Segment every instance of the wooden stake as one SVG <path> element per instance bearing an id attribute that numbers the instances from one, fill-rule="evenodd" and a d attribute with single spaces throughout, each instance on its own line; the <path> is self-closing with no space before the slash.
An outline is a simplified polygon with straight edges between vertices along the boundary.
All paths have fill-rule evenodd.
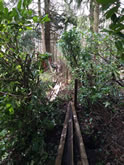
<path id="1" fill-rule="evenodd" d="M 74 104 L 76 110 L 77 108 L 77 99 L 78 87 L 78 81 L 79 80 L 75 79 L 75 83 L 74 94 Z"/>

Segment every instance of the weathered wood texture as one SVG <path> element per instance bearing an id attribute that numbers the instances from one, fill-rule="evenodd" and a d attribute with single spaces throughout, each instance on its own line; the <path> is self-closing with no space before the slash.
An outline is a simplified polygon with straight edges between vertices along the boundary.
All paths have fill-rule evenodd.
<path id="1" fill-rule="evenodd" d="M 79 124 L 77 116 L 75 109 L 74 103 L 71 102 L 72 109 L 74 122 L 75 129 L 78 141 L 79 148 L 80 150 L 81 164 L 82 165 L 88 165 L 89 164 L 88 161 L 86 153 L 85 148 L 83 141 L 83 139 L 81 133 Z"/>
<path id="2" fill-rule="evenodd" d="M 71 104 L 69 104 L 69 118 L 68 123 L 67 136 L 66 140 L 65 153 L 66 161 L 62 164 L 65 165 L 74 165 L 73 152 L 73 122 L 72 115 Z"/>
<path id="3" fill-rule="evenodd" d="M 73 130 L 75 130 L 76 134 L 77 143 L 79 150 L 80 156 L 80 160 L 79 158 L 78 164 L 83 165 L 88 165 L 88 161 L 84 145 L 83 140 L 81 133 L 77 116 L 75 109 L 74 103 L 70 102 L 68 105 L 68 106 L 64 123 L 64 125 L 61 136 L 60 143 L 58 150 L 58 154 L 56 160 L 55 165 L 74 165 L 74 148 L 73 144 L 74 136 Z"/>
<path id="4" fill-rule="evenodd" d="M 65 119 L 63 128 L 61 136 L 60 143 L 58 150 L 58 154 L 56 158 L 55 165 L 61 165 L 62 161 L 63 154 L 65 142 L 67 133 L 68 122 L 69 118 L 69 108 L 70 110 L 69 106 L 68 104 L 68 106 L 67 111 Z"/>
<path id="5" fill-rule="evenodd" d="M 75 79 L 75 83 L 74 92 L 74 104 L 76 110 L 77 108 L 77 101 L 78 89 L 78 81 L 79 80 Z"/>

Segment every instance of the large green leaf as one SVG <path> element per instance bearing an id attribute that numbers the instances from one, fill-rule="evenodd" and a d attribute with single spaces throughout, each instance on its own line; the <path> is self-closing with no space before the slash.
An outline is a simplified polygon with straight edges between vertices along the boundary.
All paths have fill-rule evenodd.
<path id="1" fill-rule="evenodd" d="M 4 14 L 7 15 L 8 15 L 8 8 L 4 8 Z"/>
<path id="2" fill-rule="evenodd" d="M 123 43 L 120 41 L 116 41 L 115 44 L 117 48 L 117 49 L 121 51 L 123 48 Z"/>
<path id="3" fill-rule="evenodd" d="M 39 17 L 38 16 L 34 16 L 33 19 L 33 20 L 36 24 L 39 20 Z"/>
<path id="4" fill-rule="evenodd" d="M 16 8 L 13 8 L 12 12 L 10 12 L 11 16 L 13 17 L 14 15 L 14 17 L 18 16 L 18 14 Z"/>
<path id="5" fill-rule="evenodd" d="M 23 0 L 19 0 L 18 3 L 17 8 L 20 10 L 21 9 L 22 1 Z"/>
<path id="6" fill-rule="evenodd" d="M 117 1 L 118 0 L 96 0 L 97 2 L 103 5 L 111 4 Z"/>
<path id="7" fill-rule="evenodd" d="M 19 0 L 18 3 L 17 7 L 20 11 L 20 9 L 25 9 L 31 4 L 32 0 Z"/>
<path id="8" fill-rule="evenodd" d="M 122 62 L 124 62 L 124 54 L 122 54 L 121 57 Z"/>
<path id="9" fill-rule="evenodd" d="M 116 14 L 114 12 L 112 16 L 111 15 L 111 19 L 115 24 L 118 20 L 118 18 Z"/>
<path id="10" fill-rule="evenodd" d="M 41 23 L 49 22 L 50 21 L 50 17 L 49 19 L 48 14 L 46 14 L 45 17 L 42 18 Z"/>
<path id="11" fill-rule="evenodd" d="M 124 20 L 124 15 L 119 18 L 119 22 L 123 22 Z"/>
<path id="12" fill-rule="evenodd" d="M 113 7 L 113 8 L 106 12 L 106 17 L 107 19 L 111 17 L 116 11 L 117 13 L 118 7 Z"/>
<path id="13" fill-rule="evenodd" d="M 0 11 L 2 11 L 3 13 L 4 7 L 3 0 L 0 0 Z"/>
<path id="14" fill-rule="evenodd" d="M 115 32 L 119 32 L 124 29 L 124 25 L 120 23 L 115 23 L 117 24 L 113 23 L 111 24 L 110 24 L 109 28 L 115 31 Z"/>
<path id="15" fill-rule="evenodd" d="M 32 0 L 24 0 L 23 4 L 24 8 L 27 7 L 31 4 Z"/>

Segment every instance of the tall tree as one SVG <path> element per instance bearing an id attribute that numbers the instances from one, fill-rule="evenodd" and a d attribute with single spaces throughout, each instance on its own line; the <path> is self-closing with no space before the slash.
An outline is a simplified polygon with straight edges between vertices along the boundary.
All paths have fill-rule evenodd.
<path id="1" fill-rule="evenodd" d="M 98 31 L 99 27 L 99 5 L 96 0 L 88 0 L 90 1 L 87 0 L 87 4 L 88 2 L 90 7 L 89 12 L 90 12 L 89 16 L 90 24 L 90 28 L 92 32 L 97 32 L 98 34 L 99 29 Z M 84 1 L 82 0 L 75 0 L 75 2 L 76 2 L 78 7 L 80 7 L 82 2 Z M 71 2 L 74 0 L 69 1 Z"/>
<path id="2" fill-rule="evenodd" d="M 94 32 L 98 33 L 99 29 L 99 5 L 96 0 L 94 0 L 94 14 L 93 18 L 94 16 L 93 27 L 93 32 Z"/>
<path id="3" fill-rule="evenodd" d="M 45 35 L 44 24 L 41 24 L 41 33 L 42 45 L 43 47 L 42 50 L 44 54 L 46 51 L 46 46 L 45 39 Z M 42 18 L 41 9 L 41 0 L 38 0 L 38 12 L 40 19 Z"/>
<path id="4" fill-rule="evenodd" d="M 46 51 L 49 52 L 50 52 L 50 22 L 51 21 L 45 23 L 45 37 Z M 50 17 L 50 0 L 44 0 L 45 8 L 45 14 L 48 14 L 48 17 Z"/>
<path id="5" fill-rule="evenodd" d="M 90 30 L 93 31 L 93 27 L 94 17 L 94 11 L 93 4 L 93 0 L 90 0 L 89 4 L 90 2 L 90 13 L 89 17 L 90 23 Z"/>

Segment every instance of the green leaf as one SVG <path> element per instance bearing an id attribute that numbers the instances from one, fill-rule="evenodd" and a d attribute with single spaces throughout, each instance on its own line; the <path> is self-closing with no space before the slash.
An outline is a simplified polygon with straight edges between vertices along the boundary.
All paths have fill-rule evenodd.
<path id="1" fill-rule="evenodd" d="M 10 108 L 12 105 L 8 103 L 7 105 L 6 103 L 6 108 Z"/>
<path id="2" fill-rule="evenodd" d="M 121 18 L 120 16 L 119 22 L 123 22 L 124 20 L 124 14 Z"/>
<path id="3" fill-rule="evenodd" d="M 0 54 L 0 58 L 3 58 L 4 56 L 1 52 Z"/>
<path id="4" fill-rule="evenodd" d="M 19 0 L 18 3 L 17 8 L 20 10 L 21 9 L 22 1 L 23 0 Z"/>
<path id="5" fill-rule="evenodd" d="M 124 7 L 121 12 L 123 15 L 124 11 Z"/>
<path id="6" fill-rule="evenodd" d="M 2 0 L 0 0 L 0 11 L 3 12 L 4 8 L 4 1 Z"/>
<path id="7" fill-rule="evenodd" d="M 103 5 L 105 5 L 109 3 L 110 4 L 111 4 L 117 1 L 118 0 L 96 0 L 97 2 Z"/>
<path id="8" fill-rule="evenodd" d="M 112 30 L 104 29 L 100 32 L 106 32 L 110 34 L 110 35 L 114 33 L 113 32 Z"/>
<path id="9" fill-rule="evenodd" d="M 124 30 L 124 25 L 119 25 L 115 30 L 116 33 L 121 32 L 119 31 Z"/>
<path id="10" fill-rule="evenodd" d="M 11 12 L 9 14 L 12 18 L 14 15 L 14 17 L 18 16 L 18 14 L 16 8 L 13 8 Z"/>
<path id="11" fill-rule="evenodd" d="M 121 51 L 123 48 L 123 43 L 121 41 L 117 41 L 116 43 L 115 41 L 115 46 L 116 44 L 117 49 Z"/>
<path id="12" fill-rule="evenodd" d="M 107 19 L 111 17 L 116 11 L 117 13 L 118 7 L 113 7 L 113 8 L 106 12 L 106 17 Z"/>
<path id="13" fill-rule="evenodd" d="M 8 15 L 8 8 L 5 8 L 4 10 L 4 14 L 7 15 Z"/>
<path id="14" fill-rule="evenodd" d="M 115 13 L 113 13 L 112 17 L 111 15 L 111 20 L 115 23 L 116 23 L 118 19 Z"/>
<path id="15" fill-rule="evenodd" d="M 14 114 L 14 110 L 13 107 L 10 107 L 9 110 L 10 114 Z"/>
<path id="16" fill-rule="evenodd" d="M 31 4 L 32 0 L 24 0 L 23 4 L 25 8 L 26 7 L 27 7 Z"/>
<path id="17" fill-rule="evenodd" d="M 50 21 L 50 17 L 49 19 L 48 14 L 46 14 L 45 17 L 42 18 L 41 23 L 49 22 Z"/>
<path id="18" fill-rule="evenodd" d="M 38 16 L 34 16 L 33 19 L 33 20 L 36 24 L 39 20 L 39 17 Z"/>
<path id="19" fill-rule="evenodd" d="M 107 10 L 111 5 L 112 4 L 117 1 L 115 0 L 98 0 L 96 1 L 102 5 L 102 9 L 105 10 Z"/>
<path id="20" fill-rule="evenodd" d="M 28 10 L 28 15 L 30 15 L 31 16 L 33 12 L 32 10 Z"/>
<path id="21" fill-rule="evenodd" d="M 124 63 L 124 53 L 122 53 L 121 58 L 121 59 Z"/>
<path id="22" fill-rule="evenodd" d="M 19 72 L 22 72 L 21 65 L 17 65 L 16 68 Z"/>
<path id="23" fill-rule="evenodd" d="M 32 27 L 28 26 L 25 28 L 28 30 L 32 30 Z"/>
<path id="24" fill-rule="evenodd" d="M 113 23 L 111 24 L 110 24 L 109 28 L 117 32 L 118 32 L 123 29 L 124 29 L 124 25 L 120 23 L 115 24 Z"/>

